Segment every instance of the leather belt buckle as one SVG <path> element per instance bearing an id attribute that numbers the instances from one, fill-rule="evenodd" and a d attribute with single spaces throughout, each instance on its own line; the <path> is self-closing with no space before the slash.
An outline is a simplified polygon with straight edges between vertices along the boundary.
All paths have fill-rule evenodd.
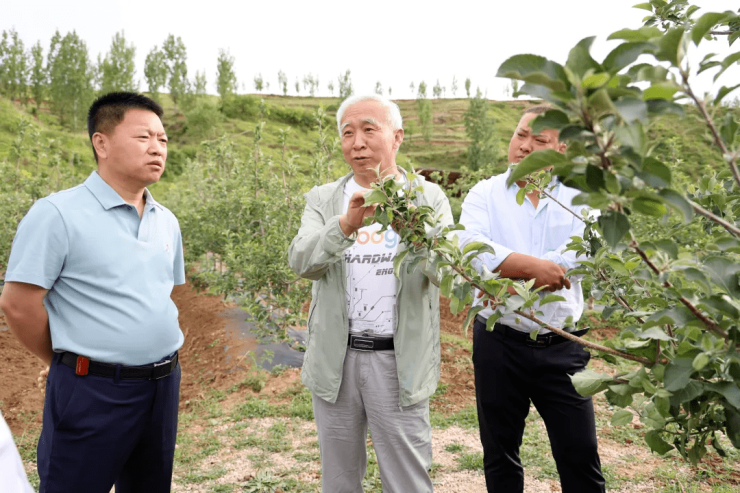
<path id="1" fill-rule="evenodd" d="M 374 341 L 369 338 L 361 336 L 351 335 L 350 338 L 350 348 L 362 351 L 372 351 L 374 348 Z"/>
<path id="2" fill-rule="evenodd" d="M 525 343 L 528 347 L 543 348 L 548 347 L 551 343 L 551 339 L 550 337 L 531 339 L 527 333 L 527 338 Z"/>
<path id="3" fill-rule="evenodd" d="M 153 364 L 150 380 L 157 380 L 169 376 L 176 365 L 178 358 L 177 354 L 170 359 L 157 363 Z"/>

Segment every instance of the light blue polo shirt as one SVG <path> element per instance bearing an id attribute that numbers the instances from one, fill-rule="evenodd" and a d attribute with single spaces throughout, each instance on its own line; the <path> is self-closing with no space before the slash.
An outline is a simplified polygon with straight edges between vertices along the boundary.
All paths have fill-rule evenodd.
<path id="1" fill-rule="evenodd" d="M 141 365 L 156 362 L 180 348 L 184 340 L 178 321 L 178 311 L 170 296 L 175 284 L 184 284 L 185 280 L 181 235 L 178 222 L 173 214 L 154 200 L 149 191 L 145 190 L 146 204 L 141 219 L 136 209 L 125 202 L 95 171 L 82 185 L 51 195 L 36 202 L 21 222 L 15 236 L 5 277 L 5 282 L 21 282 L 37 285 L 49 290 L 44 302 L 48 313 L 54 352 L 71 351 L 97 361 L 129 365 Z"/>

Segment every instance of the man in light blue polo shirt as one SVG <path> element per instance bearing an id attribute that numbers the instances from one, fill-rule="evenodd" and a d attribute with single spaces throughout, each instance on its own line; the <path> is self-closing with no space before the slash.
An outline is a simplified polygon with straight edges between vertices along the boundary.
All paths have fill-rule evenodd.
<path id="1" fill-rule="evenodd" d="M 37 201 L 19 225 L 8 264 L 0 305 L 11 330 L 32 353 L 50 365 L 41 437 L 38 448 L 38 466 L 42 492 L 109 492 L 115 482 L 117 493 L 170 491 L 177 422 L 180 376 L 177 353 L 183 341 L 176 308 L 170 296 L 174 285 L 185 283 L 180 229 L 174 214 L 156 202 L 146 187 L 160 180 L 167 155 L 167 138 L 161 121 L 162 109 L 155 101 L 135 93 L 109 93 L 93 103 L 88 116 L 88 128 L 98 167 L 83 184 Z"/>

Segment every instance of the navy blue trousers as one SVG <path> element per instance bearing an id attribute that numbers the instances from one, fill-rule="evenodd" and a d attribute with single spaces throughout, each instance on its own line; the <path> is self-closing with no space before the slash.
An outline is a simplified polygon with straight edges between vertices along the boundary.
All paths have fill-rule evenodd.
<path id="1" fill-rule="evenodd" d="M 543 418 L 560 478 L 563 493 L 604 493 L 605 482 L 601 472 L 592 399 L 578 395 L 568 376 L 584 369 L 591 356 L 580 344 L 568 341 L 546 347 L 531 347 L 515 339 L 507 338 L 503 329 L 496 329 L 492 332 L 486 331 L 485 324 L 476 320 L 474 326 L 473 357 L 478 417 L 484 454 L 484 469 L 488 493 L 522 493 L 524 485 L 524 474 L 519 455 L 525 424 L 531 402 Z"/>
<path id="2" fill-rule="evenodd" d="M 127 380 L 91 375 L 77 376 L 74 369 L 60 363 L 58 353 L 54 358 L 47 381 L 42 430 L 37 451 L 40 493 L 109 493 L 115 483 L 117 493 L 148 492 L 146 493 L 170 492 L 177 428 L 178 407 L 181 372 L 179 363 L 170 375 L 158 380 Z"/>

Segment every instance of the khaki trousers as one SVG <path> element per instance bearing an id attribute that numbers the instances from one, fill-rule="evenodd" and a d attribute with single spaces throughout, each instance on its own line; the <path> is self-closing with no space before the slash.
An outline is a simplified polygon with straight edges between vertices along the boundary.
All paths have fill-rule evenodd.
<path id="1" fill-rule="evenodd" d="M 348 349 L 343 368 L 343 378 L 336 403 L 332 404 L 313 394 L 313 407 L 318 433 L 322 467 L 322 493 L 361 493 L 367 463 L 366 450 L 367 431 L 369 427 L 379 466 L 384 493 L 432 493 L 432 482 L 428 472 L 432 462 L 431 429 L 428 398 L 408 407 L 399 408 L 399 387 L 394 350 L 378 351 L 360 351 Z"/>

